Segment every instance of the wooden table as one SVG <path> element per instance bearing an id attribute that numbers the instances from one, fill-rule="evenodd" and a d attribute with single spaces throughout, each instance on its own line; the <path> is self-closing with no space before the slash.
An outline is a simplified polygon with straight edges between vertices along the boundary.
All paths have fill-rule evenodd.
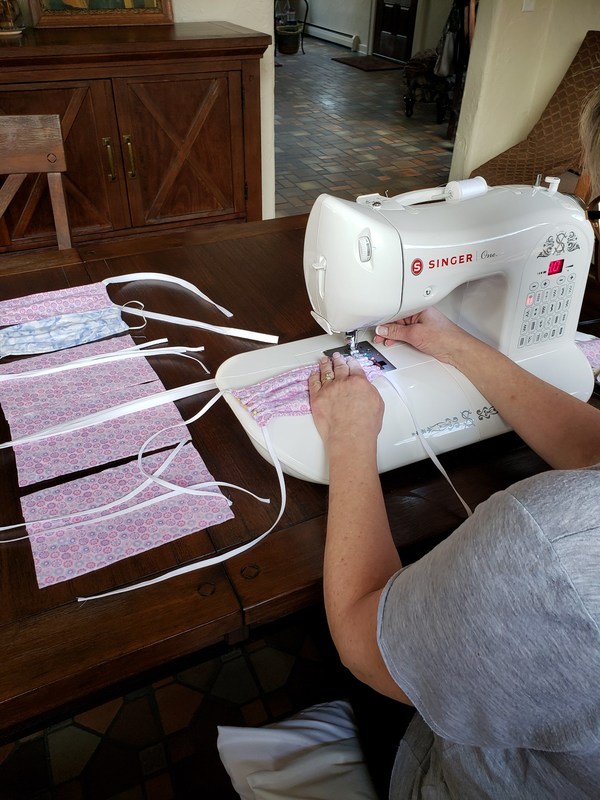
<path id="1" fill-rule="evenodd" d="M 227 405 L 220 400 L 206 416 L 190 427 L 194 442 L 213 475 L 273 498 L 268 507 L 241 493 L 231 492 L 235 519 L 81 577 L 40 590 L 37 586 L 29 542 L 0 545 L 0 633 L 3 655 L 0 667 L 0 736 L 5 740 L 88 700 L 99 691 L 225 639 L 243 636 L 247 629 L 320 602 L 327 488 L 287 477 L 288 502 L 278 529 L 253 549 L 219 565 L 186 574 L 144 589 L 80 604 L 75 598 L 129 584 L 249 541 L 271 525 L 280 503 L 275 470 L 257 454 Z M 311 317 L 302 275 L 304 216 L 240 225 L 227 225 L 136 241 L 111 242 L 77 250 L 0 257 L 0 295 L 2 299 L 98 281 L 111 275 L 143 271 L 172 273 L 188 280 L 235 313 L 231 325 L 279 334 L 281 343 L 321 333 Z M 428 460 L 381 476 L 393 532 L 404 559 L 412 560 L 451 532 L 465 516 L 459 501 Z M 445 455 L 443 462 L 466 501 L 473 506 L 497 490 L 546 467 L 513 433 Z M 154 283 L 132 283 L 109 287 L 113 300 L 142 299 L 148 308 L 223 325 L 223 317 L 206 303 L 177 288 L 167 291 Z M 262 344 L 150 320 L 143 334 L 150 338 L 167 335 L 171 344 L 205 345 L 205 362 L 213 375 L 224 358 Z M 12 451 L 1 450 L 0 525 L 20 519 L 19 495 Z M 167 388 L 206 377 L 198 367 L 166 357 L 153 365 Z M 201 407 L 210 394 L 177 403 L 185 419 Z M 3 441 L 10 435 L 3 423 Z"/>

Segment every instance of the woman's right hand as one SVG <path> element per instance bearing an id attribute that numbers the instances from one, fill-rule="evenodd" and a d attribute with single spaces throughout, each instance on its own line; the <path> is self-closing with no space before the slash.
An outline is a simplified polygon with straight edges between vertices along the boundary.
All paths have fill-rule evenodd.
<path id="1" fill-rule="evenodd" d="M 377 327 L 374 342 L 392 345 L 399 341 L 408 343 L 418 350 L 434 357 L 440 361 L 458 367 L 470 348 L 479 342 L 435 308 L 428 308 L 420 313 L 388 323 Z"/>

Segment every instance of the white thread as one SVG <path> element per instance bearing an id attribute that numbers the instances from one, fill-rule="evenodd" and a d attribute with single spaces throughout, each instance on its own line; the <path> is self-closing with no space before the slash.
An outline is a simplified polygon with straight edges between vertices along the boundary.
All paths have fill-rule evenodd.
<path id="1" fill-rule="evenodd" d="M 223 326 L 218 326 L 196 320 L 174 316 L 146 310 L 142 311 L 136 309 L 126 308 L 117 304 L 115 307 L 130 314 L 141 316 L 145 318 L 168 322 L 185 326 L 198 328 L 221 334 L 268 343 L 277 343 L 280 338 L 275 335 L 271 335 L 242 329 Z"/>
<path id="2" fill-rule="evenodd" d="M 78 360 L 25 372 L 9 373 L 0 373 L 0 383 L 12 380 L 33 378 L 90 366 L 118 361 L 140 356 L 148 357 L 158 355 L 180 355 L 184 356 L 188 353 L 201 352 L 205 350 L 203 346 L 194 348 L 181 346 L 172 346 L 145 351 L 141 348 L 147 348 L 153 345 L 167 341 L 166 339 L 158 339 L 153 341 L 111 352 L 89 356 Z M 186 356 L 203 366 L 206 370 L 205 365 L 200 361 L 190 356 Z"/>
<path id="3" fill-rule="evenodd" d="M 385 377 L 401 399 L 406 407 L 415 428 L 415 432 L 419 440 L 425 451 L 430 458 L 449 484 L 464 508 L 468 516 L 472 516 L 472 511 L 455 487 L 452 482 L 446 471 L 421 431 L 410 404 L 407 396 L 399 385 L 389 379 L 384 371 L 381 376 Z"/>
<path id="4" fill-rule="evenodd" d="M 178 285 L 186 289 L 214 306 L 227 317 L 231 317 L 234 315 L 229 310 L 218 304 L 191 283 L 183 279 L 168 274 L 148 272 L 139 272 L 108 278 L 102 281 L 105 286 L 115 284 L 134 281 L 147 280 L 154 280 Z"/>
<path id="5" fill-rule="evenodd" d="M 52 426 L 41 431 L 12 440 L 0 444 L 0 449 L 37 441 L 75 431 L 144 410 L 157 407 L 166 403 L 192 396 L 216 388 L 214 378 L 186 385 L 114 406 L 67 422 Z"/>
<path id="6" fill-rule="evenodd" d="M 95 595 L 85 596 L 76 598 L 80 602 L 104 598 L 119 594 L 125 593 L 159 583 L 174 577 L 221 563 L 239 555 L 254 547 L 271 533 L 283 515 L 286 503 L 286 492 L 285 481 L 282 469 L 273 447 L 266 427 L 262 429 L 266 446 L 274 465 L 278 480 L 281 498 L 281 504 L 277 517 L 269 529 L 251 541 L 226 552 L 169 571 L 159 576 L 128 586 Z"/>
<path id="7" fill-rule="evenodd" d="M 39 524 L 49 522 L 56 522 L 65 519 L 99 513 L 113 507 L 127 502 L 151 485 L 152 481 L 148 479 L 126 494 L 103 505 L 57 516 L 33 520 L 30 519 L 25 522 L 0 527 L 0 532 L 9 530 L 20 527 L 25 527 L 31 524 Z M 157 469 L 157 475 L 165 471 L 185 444 L 191 441 L 189 438 L 179 442 L 161 465 Z M 9 543 L 25 540 L 29 537 L 27 535 L 16 539 L 1 539 L 0 544 Z"/>
<path id="8" fill-rule="evenodd" d="M 195 320 L 144 310 L 128 308 L 124 305 L 114 305 L 127 313 L 141 316 L 145 319 L 153 319 L 211 331 L 217 333 L 269 343 L 278 343 L 278 336 L 259 333 L 242 329 L 217 326 Z M 109 278 L 102 281 L 105 286 L 112 284 L 144 280 L 153 280 L 170 283 L 181 286 L 211 304 L 226 316 L 233 317 L 232 312 L 218 304 L 188 281 L 167 274 L 147 272 L 140 272 Z"/>

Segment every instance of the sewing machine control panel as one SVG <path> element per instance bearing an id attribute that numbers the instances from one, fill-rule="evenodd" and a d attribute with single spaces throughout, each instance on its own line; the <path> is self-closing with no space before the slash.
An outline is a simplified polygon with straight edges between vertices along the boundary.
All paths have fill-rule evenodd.
<path id="1" fill-rule="evenodd" d="M 549 263 L 546 275 L 530 283 L 525 299 L 518 341 L 518 348 L 532 346 L 562 337 L 565 332 L 576 281 L 576 273 L 566 268 L 562 259 L 557 259 Z"/>

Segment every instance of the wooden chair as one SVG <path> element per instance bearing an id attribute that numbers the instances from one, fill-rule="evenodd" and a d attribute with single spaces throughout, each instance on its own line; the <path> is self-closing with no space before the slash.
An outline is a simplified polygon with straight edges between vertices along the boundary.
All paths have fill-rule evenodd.
<path id="1" fill-rule="evenodd" d="M 72 245 L 61 173 L 66 172 L 66 162 L 59 115 L 24 115 L 22 116 L 0 116 L 0 175 L 7 176 L 0 190 L 0 219 L 4 216 L 6 210 L 29 173 L 47 173 L 48 184 L 59 249 L 69 249 Z"/>

